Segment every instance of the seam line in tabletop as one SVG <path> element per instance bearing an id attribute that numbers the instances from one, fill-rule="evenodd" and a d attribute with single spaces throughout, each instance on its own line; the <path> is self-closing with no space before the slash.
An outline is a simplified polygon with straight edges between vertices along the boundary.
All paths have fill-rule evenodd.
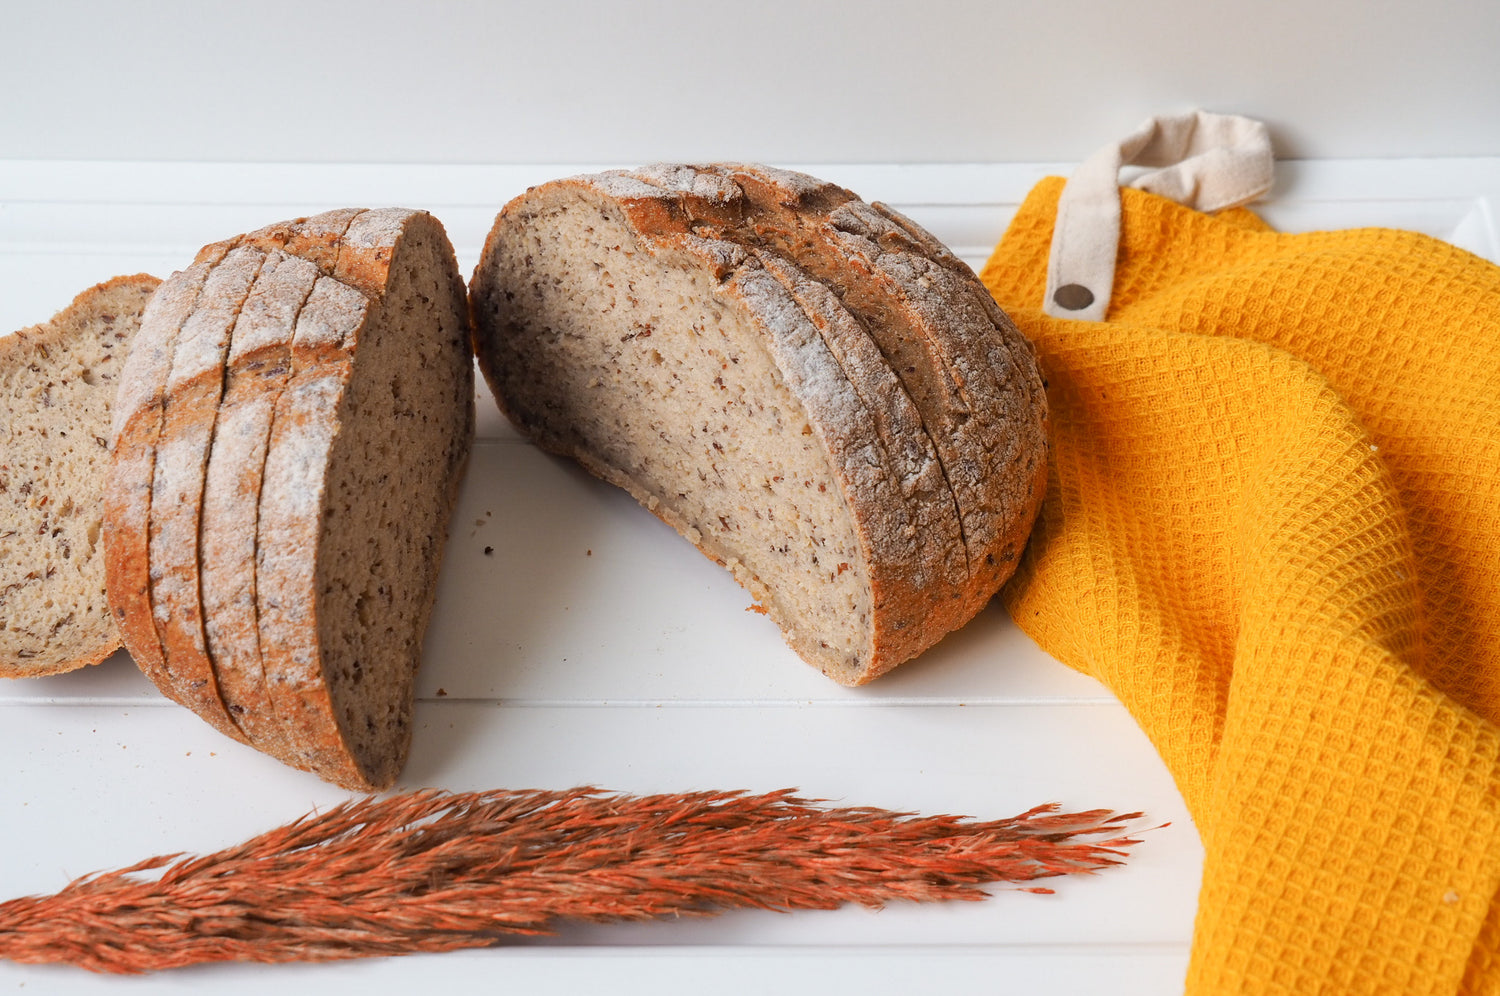
<path id="1" fill-rule="evenodd" d="M 762 958 L 791 957 L 880 957 L 884 958 L 1023 957 L 1185 957 L 1191 947 L 1188 941 L 1084 942 L 953 943 L 860 945 L 819 943 L 795 946 L 783 943 L 724 945 L 573 945 L 541 941 L 506 948 L 472 949 L 447 953 L 444 957 L 523 958 L 535 959 L 558 958 L 710 958 L 739 957 Z"/>
<path id="2" fill-rule="evenodd" d="M 458 704 L 488 706 L 509 709 L 710 709 L 790 710 L 812 708 L 849 709 L 976 708 L 1011 708 L 1077 706 L 1120 706 L 1120 701 L 1106 694 L 1097 696 L 976 697 L 912 697 L 848 700 L 824 698 L 662 699 L 566 699 L 551 698 L 519 699 L 473 697 L 466 698 L 450 694 L 443 697 L 419 697 L 419 704 L 448 706 Z"/>
<path id="3" fill-rule="evenodd" d="M 483 706 L 505 709 L 778 709 L 833 708 L 839 709 L 934 708 L 1013 708 L 1075 706 L 1094 707 L 1102 706 L 1119 707 L 1121 703 L 1110 695 L 1006 697 L 991 696 L 959 697 L 948 696 L 853 699 L 804 698 L 724 699 L 589 699 L 470 697 L 449 694 L 441 697 L 421 696 L 416 700 L 423 705 L 449 707 L 456 705 Z M 117 708 L 135 707 L 180 708 L 168 699 L 144 696 L 110 696 L 69 698 L 53 696 L 17 696 L 0 698 L 0 707 Z"/>

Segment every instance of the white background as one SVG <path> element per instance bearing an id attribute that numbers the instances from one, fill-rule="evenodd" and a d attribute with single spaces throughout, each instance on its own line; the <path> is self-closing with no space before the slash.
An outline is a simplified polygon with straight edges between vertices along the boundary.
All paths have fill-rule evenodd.
<path id="1" fill-rule="evenodd" d="M 1500 5 L 1486 0 L 1151 0 L 1131 4 L 1086 0 L 761 0 L 757 2 L 548 0 L 363 2 L 146 0 L 130 3 L 5 0 L 0 49 L 0 158 L 263 161 L 536 163 L 731 158 L 779 162 L 1012 162 L 1077 160 L 1151 114 L 1197 107 L 1256 116 L 1270 123 L 1284 158 L 1500 155 Z"/>

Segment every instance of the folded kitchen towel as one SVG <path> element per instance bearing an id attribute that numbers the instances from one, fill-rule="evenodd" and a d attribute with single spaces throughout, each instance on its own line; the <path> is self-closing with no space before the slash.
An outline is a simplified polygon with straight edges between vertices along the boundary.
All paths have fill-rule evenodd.
<path id="1" fill-rule="evenodd" d="M 1273 232 L 1244 208 L 1207 215 L 1138 189 L 1121 190 L 1120 234 L 1111 302 L 1103 322 L 1049 317 L 1043 307 L 1061 179 L 1035 187 L 982 273 L 987 286 L 1038 347 L 1053 409 L 1052 481 L 1029 551 L 1004 596 L 1015 621 L 1055 657 L 1107 684 L 1129 708 L 1169 765 L 1205 843 L 1206 859 L 1187 985 L 1189 993 L 1500 993 L 1500 440 L 1500 267 L 1426 236 L 1380 228 L 1292 235 Z"/>

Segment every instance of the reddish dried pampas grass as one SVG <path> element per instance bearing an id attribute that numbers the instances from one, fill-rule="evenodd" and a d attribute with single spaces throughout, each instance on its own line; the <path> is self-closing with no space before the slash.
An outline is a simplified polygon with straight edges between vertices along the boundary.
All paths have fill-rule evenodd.
<path id="1" fill-rule="evenodd" d="M 487 946 L 510 934 L 544 934 L 560 920 L 617 921 L 706 914 L 733 908 L 828 909 L 849 902 L 876 907 L 892 900 L 984 899 L 983 882 L 1020 883 L 1114 866 L 1133 843 L 1122 824 L 1141 815 L 1093 811 L 1062 816 L 1046 805 L 1007 820 L 976 822 L 953 816 L 920 817 L 870 808 L 825 808 L 782 791 L 763 795 L 719 792 L 633 797 L 582 789 L 564 792 L 415 793 L 350 802 L 204 857 L 154 857 L 122 870 L 79 878 L 54 896 L 22 898 L 0 904 L 0 957 L 21 962 L 68 962 L 99 972 L 139 973 L 214 961 L 319 961 Z"/>

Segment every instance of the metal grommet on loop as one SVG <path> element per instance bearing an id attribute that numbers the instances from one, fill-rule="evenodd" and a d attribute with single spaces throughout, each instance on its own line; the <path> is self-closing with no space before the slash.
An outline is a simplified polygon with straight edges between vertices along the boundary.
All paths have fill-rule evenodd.
<path id="1" fill-rule="evenodd" d="M 1095 300 L 1094 294 L 1085 286 L 1075 283 L 1070 283 L 1057 288 L 1053 295 L 1053 301 L 1057 306 L 1070 311 L 1078 311 L 1088 308 Z"/>

